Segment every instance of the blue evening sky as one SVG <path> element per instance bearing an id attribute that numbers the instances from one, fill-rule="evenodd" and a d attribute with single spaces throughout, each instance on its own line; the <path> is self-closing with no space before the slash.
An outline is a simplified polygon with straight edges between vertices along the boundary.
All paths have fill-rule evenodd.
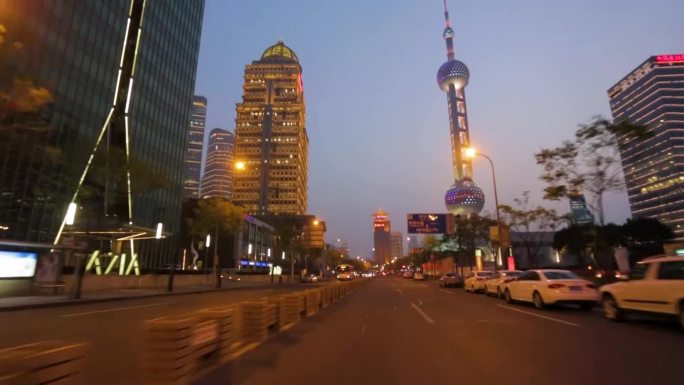
<path id="1" fill-rule="evenodd" d="M 443 194 L 453 181 L 451 166 L 446 96 L 437 86 L 434 73 L 445 60 L 442 0 L 206 0 L 196 93 L 208 98 L 207 132 L 216 127 L 234 130 L 235 104 L 241 100 L 243 67 L 260 56 L 264 49 L 281 39 L 296 52 L 302 65 L 307 111 L 307 128 L 310 141 L 309 210 L 328 222 L 327 240 L 344 239 L 350 246 L 352 255 L 370 256 L 372 244 L 371 215 L 379 206 L 389 212 L 393 229 L 405 233 L 407 212 L 445 212 Z M 651 55 L 684 52 L 684 0 L 519 0 L 449 1 L 457 57 L 469 66 L 472 78 L 466 92 L 472 144 L 495 159 L 500 203 L 509 203 L 527 189 L 537 203 L 569 211 L 568 202 L 551 203 L 541 200 L 540 170 L 532 154 L 540 148 L 554 146 L 573 135 L 577 125 L 598 114 L 610 116 L 606 90 Z M 493 212 L 493 193 L 489 165 L 480 157 L 474 165 L 475 179 L 487 196 L 486 210 Z M 621 223 L 630 215 L 626 194 L 617 192 L 607 199 L 607 220 Z"/>

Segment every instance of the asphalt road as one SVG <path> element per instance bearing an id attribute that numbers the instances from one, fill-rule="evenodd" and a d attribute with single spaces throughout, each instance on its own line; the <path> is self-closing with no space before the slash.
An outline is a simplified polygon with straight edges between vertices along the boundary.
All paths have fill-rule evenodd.
<path id="1" fill-rule="evenodd" d="M 287 332 L 276 335 L 263 344 L 201 380 L 196 385 L 324 384 L 328 385 L 369 384 L 440 384 L 575 385 L 608 384 L 633 385 L 654 384 L 683 384 L 684 335 L 677 325 L 654 321 L 641 321 L 617 324 L 604 320 L 598 310 L 584 311 L 570 307 L 539 311 L 526 305 L 508 305 L 502 301 L 480 295 L 464 293 L 462 289 L 441 289 L 433 282 L 416 282 L 399 278 L 377 278 L 337 303 L 300 323 Z"/>
<path id="2" fill-rule="evenodd" d="M 86 383 L 102 385 L 134 385 L 139 383 L 137 379 L 142 326 L 145 320 L 187 313 L 204 308 L 213 307 L 295 290 L 300 290 L 317 285 L 303 284 L 280 285 L 276 284 L 257 287 L 237 288 L 226 291 L 134 299 L 121 301 L 13 311 L 0 312 L 0 348 L 47 340 L 53 340 L 90 343 L 90 351 L 86 375 Z"/>

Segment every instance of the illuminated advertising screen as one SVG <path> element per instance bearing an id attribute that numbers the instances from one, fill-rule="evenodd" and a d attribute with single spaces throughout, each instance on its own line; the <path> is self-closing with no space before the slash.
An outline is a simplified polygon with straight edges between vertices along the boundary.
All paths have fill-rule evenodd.
<path id="1" fill-rule="evenodd" d="M 408 214 L 407 216 L 408 234 L 442 234 L 446 233 L 447 223 L 447 214 Z"/>
<path id="2" fill-rule="evenodd" d="M 36 269 L 37 259 L 37 254 L 33 252 L 26 252 L 8 251 L 0 250 L 0 278 L 29 278 L 33 277 Z"/>

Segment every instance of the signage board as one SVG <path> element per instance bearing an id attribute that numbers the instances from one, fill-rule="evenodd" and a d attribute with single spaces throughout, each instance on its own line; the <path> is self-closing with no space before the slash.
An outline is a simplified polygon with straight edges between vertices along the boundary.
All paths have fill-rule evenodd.
<path id="1" fill-rule="evenodd" d="M 407 214 L 408 234 L 445 234 L 447 229 L 447 214 Z"/>
<path id="2" fill-rule="evenodd" d="M 30 278 L 34 276 L 36 268 L 38 256 L 36 252 L 25 252 L 0 250 L 0 278 Z"/>

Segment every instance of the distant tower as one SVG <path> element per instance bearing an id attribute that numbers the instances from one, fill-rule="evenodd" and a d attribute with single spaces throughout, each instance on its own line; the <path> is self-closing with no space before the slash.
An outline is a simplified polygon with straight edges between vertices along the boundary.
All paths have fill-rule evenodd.
<path id="1" fill-rule="evenodd" d="M 574 225 L 579 225 L 594 224 L 595 220 L 594 216 L 587 207 L 586 200 L 583 194 L 578 191 L 573 191 L 569 196 L 571 215 L 571 223 Z"/>
<path id="2" fill-rule="evenodd" d="M 391 225 L 389 220 L 388 213 L 379 208 L 373 215 L 373 230 L 375 263 L 380 264 L 390 263 L 391 259 Z"/>
<path id="3" fill-rule="evenodd" d="M 215 128 L 210 133 L 208 144 L 208 148 L 204 174 L 202 178 L 200 196 L 203 199 L 217 197 L 227 199 L 231 198 L 233 182 L 233 160 L 235 136 L 232 132 L 219 128 Z"/>
<path id="4" fill-rule="evenodd" d="M 472 164 L 470 160 L 464 159 L 462 150 L 470 145 L 465 96 L 464 90 L 469 81 L 469 70 L 463 62 L 455 59 L 453 40 L 454 31 L 451 29 L 446 0 L 444 0 L 444 13 L 446 25 L 443 34 L 446 44 L 448 60 L 440 67 L 437 73 L 437 81 L 440 87 L 447 95 L 449 114 L 453 165 L 455 183 L 447 191 L 445 197 L 445 204 L 450 214 L 457 215 L 464 215 L 477 214 L 482 210 L 485 201 L 484 192 L 472 181 Z"/>
<path id="5" fill-rule="evenodd" d="M 201 172 L 201 166 L 204 138 L 207 104 L 207 98 L 195 95 L 193 99 L 189 124 L 186 140 L 186 154 L 184 166 L 184 198 L 192 198 L 197 199 L 199 195 Z"/>
<path id="6" fill-rule="evenodd" d="M 403 249 L 403 242 L 404 238 L 401 232 L 393 231 L 391 234 L 391 253 L 392 259 L 398 259 L 402 258 L 404 254 Z"/>

